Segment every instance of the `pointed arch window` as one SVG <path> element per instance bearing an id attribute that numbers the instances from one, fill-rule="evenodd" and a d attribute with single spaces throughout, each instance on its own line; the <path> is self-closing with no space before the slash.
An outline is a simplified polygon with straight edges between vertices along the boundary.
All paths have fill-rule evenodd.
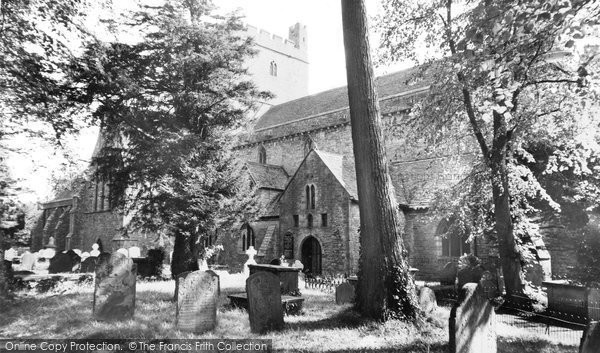
<path id="1" fill-rule="evenodd" d="M 458 230 L 455 223 L 457 219 L 453 218 L 441 221 L 436 232 L 441 239 L 441 255 L 449 257 L 459 257 L 464 254 L 468 254 L 472 253 L 470 243 L 468 242 L 469 234 L 462 234 Z"/>
<path id="2" fill-rule="evenodd" d="M 255 247 L 255 236 L 253 228 L 248 224 L 245 224 L 242 228 L 241 241 L 242 249 L 241 247 L 242 252 L 244 252 L 251 246 Z"/>
<path id="3" fill-rule="evenodd" d="M 261 145 L 259 148 L 258 155 L 259 163 L 264 164 L 268 163 L 267 162 L 267 155 L 265 147 Z"/>
<path id="4" fill-rule="evenodd" d="M 305 189 L 306 203 L 306 209 L 315 209 L 316 203 L 315 190 L 315 186 L 311 184 L 312 185 L 306 185 Z"/>
<path id="5" fill-rule="evenodd" d="M 313 218 L 312 214 L 308 214 L 307 219 L 307 226 L 308 228 L 312 228 L 313 226 Z"/>
<path id="6" fill-rule="evenodd" d="M 271 61 L 270 64 L 270 75 L 276 77 L 277 75 L 277 63 L 275 61 Z"/>

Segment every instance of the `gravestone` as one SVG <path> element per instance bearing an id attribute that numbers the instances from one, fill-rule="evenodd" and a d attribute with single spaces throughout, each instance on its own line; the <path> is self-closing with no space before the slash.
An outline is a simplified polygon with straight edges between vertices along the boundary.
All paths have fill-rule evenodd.
<path id="1" fill-rule="evenodd" d="M 248 308 L 251 330 L 253 333 L 263 333 L 272 330 L 281 330 L 284 324 L 283 319 L 283 309 L 281 303 L 281 295 L 280 291 L 279 278 L 272 273 L 263 271 L 252 274 L 246 281 L 246 291 L 248 299 Z"/>
<path id="2" fill-rule="evenodd" d="M 82 260 L 82 261 L 89 257 L 90 257 L 90 253 L 88 252 L 84 252 L 80 255 Z"/>
<path id="3" fill-rule="evenodd" d="M 50 262 L 47 258 L 40 256 L 41 257 L 37 257 L 34 266 L 34 270 L 37 271 L 47 271 L 49 267 Z"/>
<path id="4" fill-rule="evenodd" d="M 422 287 L 419 292 L 418 301 L 419 299 L 419 307 L 426 313 L 424 314 L 429 314 L 435 310 L 437 306 L 437 303 L 435 293 L 431 288 L 427 287 Z"/>
<path id="5" fill-rule="evenodd" d="M 336 287 L 335 297 L 336 299 L 336 304 L 341 305 L 339 304 L 353 303 L 355 298 L 355 293 L 354 286 L 349 283 L 345 282 Z"/>
<path id="6" fill-rule="evenodd" d="M 69 251 L 55 255 L 51 260 L 50 258 L 50 264 L 48 269 L 50 274 L 68 272 L 73 272 L 78 270 L 80 266 L 80 257 L 73 250 L 69 250 Z"/>
<path id="7" fill-rule="evenodd" d="M 485 270 L 480 266 L 475 266 L 459 269 L 457 274 L 458 282 L 458 288 L 462 288 L 463 285 L 467 283 L 478 283 L 482 277 L 482 275 Z"/>
<path id="8" fill-rule="evenodd" d="M 440 283 L 443 285 L 454 285 L 457 275 L 457 264 L 453 262 L 448 262 L 441 271 L 440 274 Z"/>
<path id="9" fill-rule="evenodd" d="M 141 256 L 141 250 L 139 247 L 135 246 L 131 247 L 128 250 L 129 257 L 136 258 L 140 258 Z"/>
<path id="10" fill-rule="evenodd" d="M 186 272 L 178 277 L 178 286 L 176 316 L 176 326 L 179 330 L 197 333 L 202 333 L 211 330 L 216 326 L 217 314 L 219 277 L 211 271 L 195 271 L 193 272 Z"/>
<path id="11" fill-rule="evenodd" d="M 26 251 L 22 256 L 21 261 L 20 270 L 25 271 L 29 271 L 33 270 L 36 260 L 36 256 L 28 251 Z"/>
<path id="12" fill-rule="evenodd" d="M 83 257 L 82 255 L 82 251 L 79 249 L 72 249 L 73 253 L 74 252 L 79 256 L 81 257 L 79 258 Z"/>
<path id="13" fill-rule="evenodd" d="M 117 252 L 122 254 L 128 257 L 129 257 L 129 254 L 127 249 L 123 248 L 119 248 L 117 251 Z"/>
<path id="14" fill-rule="evenodd" d="M 496 321 L 494 309 L 488 300 L 480 284 L 473 283 L 466 283 L 460 291 L 458 301 L 452 308 L 449 321 L 449 353 L 478 353 L 482 352 L 491 353 L 497 353 Z"/>
<path id="15" fill-rule="evenodd" d="M 96 319 L 101 320 L 119 320 L 128 319 L 133 317 L 135 307 L 136 275 L 136 268 L 131 259 L 120 253 L 112 253 L 108 259 L 104 254 L 100 254 L 96 271 L 95 286 L 93 304 L 93 314 Z"/>
<path id="16" fill-rule="evenodd" d="M 243 267 L 243 272 L 246 277 L 250 276 L 250 271 L 248 265 L 251 265 L 256 264 L 254 257 L 257 253 L 257 252 L 252 245 L 245 251 L 246 255 L 248 255 L 248 259 L 245 263 Z"/>
<path id="17" fill-rule="evenodd" d="M 304 268 L 304 266 L 301 261 L 297 260 L 295 260 L 292 266 L 292 267 L 299 268 L 301 269 L 299 270 L 303 270 Z"/>
<path id="18" fill-rule="evenodd" d="M 85 273 L 90 273 L 95 272 L 95 270 L 98 259 L 97 257 L 91 257 L 91 256 L 86 258 L 81 262 L 80 271 L 80 272 Z"/>
<path id="19" fill-rule="evenodd" d="M 12 248 L 5 250 L 4 255 L 4 260 L 6 260 L 12 262 L 15 257 L 18 257 L 18 251 Z"/>
<path id="20" fill-rule="evenodd" d="M 579 353 L 600 353 L 600 322 L 595 321 L 590 323 L 589 323 L 583 333 L 580 343 Z"/>
<path id="21" fill-rule="evenodd" d="M 98 257 L 100 255 L 99 246 L 97 243 L 94 243 L 92 246 L 92 251 L 90 251 L 90 256 L 94 257 Z"/>
<path id="22" fill-rule="evenodd" d="M 490 271 L 484 271 L 482 274 L 480 282 L 479 282 L 487 298 L 490 299 L 494 298 L 499 295 L 497 281 Z"/>

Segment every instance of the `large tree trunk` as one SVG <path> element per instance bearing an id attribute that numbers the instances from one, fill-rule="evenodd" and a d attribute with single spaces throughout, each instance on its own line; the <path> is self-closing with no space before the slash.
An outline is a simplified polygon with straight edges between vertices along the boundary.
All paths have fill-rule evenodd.
<path id="1" fill-rule="evenodd" d="M 187 271 L 196 271 L 199 269 L 195 249 L 195 244 L 198 237 L 192 236 L 187 236 L 179 231 L 177 231 L 175 235 L 175 239 L 172 259 L 171 260 L 171 270 L 172 278 L 176 281 L 179 275 Z M 177 298 L 178 287 L 177 282 L 174 294 L 174 299 Z"/>
<path id="2" fill-rule="evenodd" d="M 510 189 L 507 165 L 506 162 L 507 158 L 508 136 L 506 120 L 504 115 L 496 111 L 493 112 L 494 122 L 494 136 L 489 165 L 491 172 L 491 178 L 494 206 L 495 230 L 498 240 L 500 258 L 506 290 L 508 295 L 522 295 L 524 287 L 524 282 L 522 270 L 520 253 L 515 240 L 512 218 L 510 207 Z"/>
<path id="3" fill-rule="evenodd" d="M 342 0 L 342 14 L 352 134 L 357 178 L 360 215 L 360 256 L 356 307 L 363 316 L 383 320 L 392 317 L 415 318 L 418 312 L 414 290 L 414 283 L 409 274 L 402 243 L 403 216 L 399 214 L 388 171 L 387 160 L 382 142 L 381 121 L 377 96 L 375 91 L 367 29 L 366 13 L 363 0 Z"/>
<path id="4" fill-rule="evenodd" d="M 5 250 L 4 252 L 4 231 L 0 229 L 0 303 L 5 302 L 10 299 L 10 295 L 8 279 L 6 275 L 7 273 L 5 268 L 4 257 Z"/>

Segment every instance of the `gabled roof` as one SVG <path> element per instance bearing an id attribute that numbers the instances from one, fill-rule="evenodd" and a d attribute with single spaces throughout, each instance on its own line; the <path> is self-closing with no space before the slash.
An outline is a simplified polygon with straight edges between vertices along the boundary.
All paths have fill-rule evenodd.
<path id="1" fill-rule="evenodd" d="M 312 148 L 306 155 L 291 178 L 286 186 L 286 190 L 305 163 L 309 156 L 313 153 L 318 156 L 320 160 L 321 160 L 334 176 L 336 179 L 353 200 L 358 200 L 356 181 L 356 175 L 354 167 L 353 160 L 344 159 L 342 155 L 320 151 Z M 280 197 L 285 193 L 285 189 L 280 196 Z"/>
<path id="2" fill-rule="evenodd" d="M 345 161 L 342 155 L 316 150 L 313 150 L 328 168 L 353 199 L 358 200 L 356 180 L 356 174 L 353 161 Z"/>
<path id="3" fill-rule="evenodd" d="M 288 174 L 282 166 L 277 165 L 263 164 L 255 162 L 245 162 L 252 180 L 256 183 L 258 188 L 265 188 L 281 190 L 285 189 L 288 179 Z"/>
<path id="4" fill-rule="evenodd" d="M 345 86 L 333 89 L 280 104 L 272 107 L 266 112 L 261 117 L 255 125 L 255 130 L 259 130 L 269 128 L 274 126 L 299 120 L 312 116 L 347 108 L 349 105 L 348 100 L 347 87 Z M 405 92 L 416 89 L 425 87 L 429 84 L 427 80 L 415 81 L 416 68 L 412 68 L 379 77 L 375 81 L 380 100 Z M 387 110 L 384 103 L 382 103 L 382 112 Z"/>

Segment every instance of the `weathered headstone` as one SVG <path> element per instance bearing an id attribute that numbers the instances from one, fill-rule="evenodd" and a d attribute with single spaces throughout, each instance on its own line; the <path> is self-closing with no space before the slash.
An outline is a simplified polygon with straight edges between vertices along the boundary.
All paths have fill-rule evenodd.
<path id="1" fill-rule="evenodd" d="M 36 260 L 36 256 L 28 251 L 27 251 L 22 255 L 21 259 L 21 263 L 20 270 L 25 271 L 29 271 L 33 270 Z"/>
<path id="2" fill-rule="evenodd" d="M 341 305 L 339 304 L 353 303 L 355 298 L 355 291 L 354 286 L 346 282 L 344 282 L 336 287 L 335 297 L 336 299 L 336 304 Z"/>
<path id="3" fill-rule="evenodd" d="M 482 352 L 497 353 L 496 321 L 494 309 L 488 300 L 481 286 L 475 283 L 466 283 L 460 291 L 458 302 L 452 308 L 449 321 L 449 353 L 477 353 Z"/>
<path id="4" fill-rule="evenodd" d="M 119 248 L 117 251 L 117 252 L 122 254 L 128 257 L 129 257 L 129 254 L 127 249 L 123 248 Z"/>
<path id="5" fill-rule="evenodd" d="M 90 251 L 90 256 L 94 257 L 98 257 L 100 255 L 99 246 L 97 243 L 94 243 L 92 246 L 92 251 Z"/>
<path id="6" fill-rule="evenodd" d="M 91 257 L 91 256 L 86 258 L 81 262 L 80 271 L 80 272 L 84 273 L 88 273 L 95 272 L 95 270 L 98 259 L 97 257 Z"/>
<path id="7" fill-rule="evenodd" d="M 216 317 L 217 313 L 219 278 L 211 271 L 195 271 L 193 272 L 186 272 L 178 277 L 178 287 L 176 317 L 176 325 L 179 330 L 197 333 L 205 332 L 213 329 L 216 325 Z"/>
<path id="8" fill-rule="evenodd" d="M 141 250 L 139 247 L 135 246 L 131 247 L 128 250 L 129 257 L 136 258 L 140 258 L 141 256 Z"/>
<path id="9" fill-rule="evenodd" d="M 595 321 L 590 323 L 589 323 L 583 333 L 580 343 L 579 353 L 600 353 L 600 322 Z"/>
<path id="10" fill-rule="evenodd" d="M 444 285 L 454 285 L 457 275 L 457 264 L 453 262 L 448 262 L 441 271 L 439 276 L 441 284 Z"/>
<path id="11" fill-rule="evenodd" d="M 480 282 L 479 282 L 488 299 L 492 299 L 499 295 L 498 288 L 497 280 L 490 271 L 484 271 L 482 274 Z"/>
<path id="12" fill-rule="evenodd" d="M 55 255 L 51 260 L 50 258 L 50 264 L 48 269 L 50 274 L 58 273 L 71 272 L 78 271 L 80 264 L 80 257 L 73 250 L 69 250 L 69 251 Z"/>
<path id="13" fill-rule="evenodd" d="M 422 287 L 419 292 L 418 301 L 419 299 L 419 307 L 426 313 L 424 314 L 429 314 L 435 310 L 437 306 L 437 303 L 435 293 L 431 288 L 427 287 Z"/>
<path id="14" fill-rule="evenodd" d="M 49 267 L 50 262 L 47 258 L 40 256 L 41 257 L 37 257 L 34 266 L 34 270 L 37 271 L 47 271 Z"/>
<path id="15" fill-rule="evenodd" d="M 295 260 L 292 266 L 293 267 L 297 268 L 304 269 L 304 266 L 300 260 Z"/>
<path id="16" fill-rule="evenodd" d="M 14 258 L 18 256 L 18 251 L 12 248 L 5 250 L 4 255 L 4 260 L 10 261 L 12 262 Z"/>
<path id="17" fill-rule="evenodd" d="M 82 255 L 82 251 L 79 249 L 72 249 L 72 251 L 76 253 L 78 256 L 83 257 Z"/>
<path id="18" fill-rule="evenodd" d="M 101 320 L 116 320 L 132 318 L 134 313 L 135 305 L 136 275 L 136 268 L 131 259 L 120 253 L 113 253 L 107 260 L 103 253 L 99 258 L 96 272 L 93 308 L 93 314 L 96 319 Z"/>
<path id="19" fill-rule="evenodd" d="M 263 333 L 272 330 L 281 330 L 284 324 L 283 319 L 283 310 L 281 302 L 281 297 L 279 279 L 277 276 L 268 272 L 263 271 L 252 274 L 246 281 L 246 291 L 248 299 L 248 308 L 251 331 L 257 333 Z"/>

